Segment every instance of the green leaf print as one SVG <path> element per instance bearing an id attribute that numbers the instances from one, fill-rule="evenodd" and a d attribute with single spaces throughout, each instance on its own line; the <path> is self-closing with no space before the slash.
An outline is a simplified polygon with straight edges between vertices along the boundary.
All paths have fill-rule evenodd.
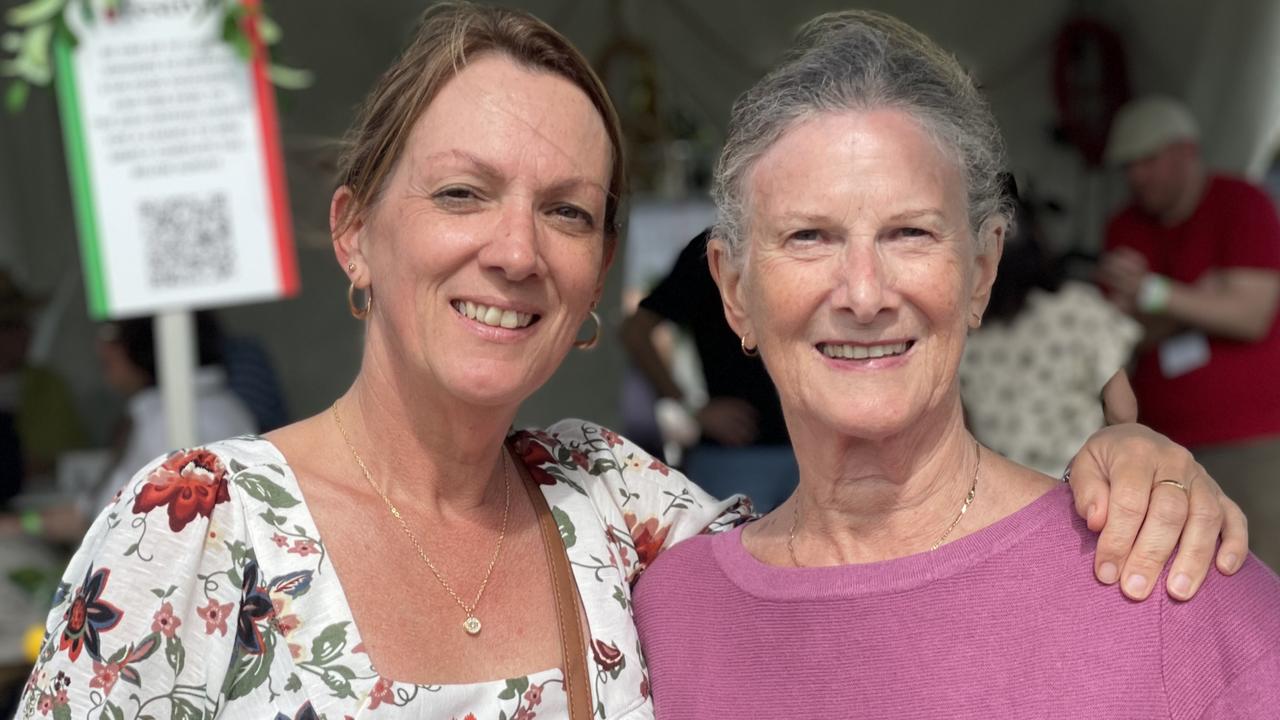
<path id="1" fill-rule="evenodd" d="M 518 698 L 529 688 L 529 682 L 527 676 L 507 680 L 505 689 L 499 693 L 498 698 L 504 700 L 509 700 L 514 698 Z"/>
<path id="2" fill-rule="evenodd" d="M 99 716 L 99 720 L 124 720 L 123 713 L 120 708 L 111 702 L 107 702 Z"/>
<path id="3" fill-rule="evenodd" d="M 284 688 L 287 692 L 296 692 L 301 689 L 301 681 L 299 677 L 296 673 L 291 673 L 286 682 Z"/>
<path id="4" fill-rule="evenodd" d="M 257 655 L 239 654 L 233 661 L 232 666 L 225 679 L 222 690 L 228 702 L 248 695 L 267 679 L 274 653 L 274 635 L 268 635 L 266 647 L 262 653 Z"/>
<path id="5" fill-rule="evenodd" d="M 326 669 L 322 677 L 323 681 L 334 693 L 337 698 L 355 698 L 356 696 L 352 690 L 348 679 L 341 673 L 333 671 L 340 666 L 336 666 L 332 669 Z"/>
<path id="6" fill-rule="evenodd" d="M 185 648 L 180 638 L 176 636 L 167 639 L 165 647 L 165 655 L 169 665 L 174 671 L 175 677 L 180 675 L 185 665 Z"/>
<path id="7" fill-rule="evenodd" d="M 327 626 L 312 642 L 312 663 L 316 665 L 324 665 L 341 656 L 347 641 L 347 632 L 345 627 L 348 623 L 344 621 Z"/>
<path id="8" fill-rule="evenodd" d="M 233 458 L 230 460 L 229 467 L 233 474 L 238 473 L 246 469 L 246 466 L 241 463 Z"/>
<path id="9" fill-rule="evenodd" d="M 235 482 L 250 496 L 265 503 L 274 508 L 290 508 L 299 504 L 299 500 L 291 495 L 278 484 L 264 476 L 250 473 L 241 473 L 235 477 Z"/>
<path id="10" fill-rule="evenodd" d="M 552 514 L 559 530 L 563 541 L 566 548 L 572 548 L 576 542 L 576 533 L 575 528 L 569 516 L 562 510 L 558 507 L 552 507 Z"/>
<path id="11" fill-rule="evenodd" d="M 202 710 L 198 708 L 192 703 L 184 698 L 176 695 L 171 696 L 173 712 L 172 716 L 173 720 L 203 720 L 204 714 Z"/>
<path id="12" fill-rule="evenodd" d="M 53 720 L 70 720 L 72 719 L 70 704 L 56 705 L 52 710 L 52 716 Z"/>

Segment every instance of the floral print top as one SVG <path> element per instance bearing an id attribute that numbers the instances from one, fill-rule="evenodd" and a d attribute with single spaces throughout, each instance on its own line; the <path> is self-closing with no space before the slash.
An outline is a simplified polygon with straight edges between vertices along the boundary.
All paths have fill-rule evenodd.
<path id="1" fill-rule="evenodd" d="M 242 437 L 168 455 L 144 467 L 98 517 L 65 573 L 48 617 L 45 643 L 23 693 L 17 717 L 67 719 L 224 718 L 299 720 L 306 718 L 434 718 L 478 720 L 523 720 L 567 717 L 561 669 L 551 668 L 528 676 L 461 685 L 418 685 L 380 676 L 365 653 L 342 588 L 291 469 L 276 447 L 263 438 Z M 631 584 L 662 549 L 693 534 L 730 528 L 751 512 L 743 499 L 715 500 L 616 433 L 584 421 L 565 420 L 545 430 L 515 432 L 509 442 L 541 488 L 560 527 L 590 627 L 588 668 L 596 718 L 652 718 L 647 675 L 631 613 Z"/>

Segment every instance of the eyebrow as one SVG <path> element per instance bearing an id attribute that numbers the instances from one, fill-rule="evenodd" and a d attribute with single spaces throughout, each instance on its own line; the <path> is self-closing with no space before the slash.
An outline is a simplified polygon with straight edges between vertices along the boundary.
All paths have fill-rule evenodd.
<path id="1" fill-rule="evenodd" d="M 944 222 L 946 218 L 945 214 L 936 208 L 921 208 L 902 211 L 886 217 L 884 222 L 895 223 L 925 220 Z M 833 219 L 831 215 L 824 213 L 802 212 L 787 212 L 780 217 L 777 224 L 786 225 L 798 224 L 803 225 L 824 225 L 830 223 Z"/>
<path id="2" fill-rule="evenodd" d="M 461 149 L 453 149 L 434 153 L 423 159 L 422 164 L 427 165 L 442 161 L 460 161 L 473 165 L 476 171 L 488 181 L 499 181 L 503 179 L 504 175 L 495 165 L 472 153 Z M 580 187 L 594 188 L 607 197 L 609 191 L 598 183 L 582 177 L 571 177 L 553 183 L 548 189 L 554 194 Z"/>

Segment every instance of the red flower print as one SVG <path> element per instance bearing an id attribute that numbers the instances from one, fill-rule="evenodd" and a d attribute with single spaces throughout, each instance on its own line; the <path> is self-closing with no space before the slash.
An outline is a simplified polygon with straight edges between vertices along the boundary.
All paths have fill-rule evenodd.
<path id="1" fill-rule="evenodd" d="M 601 428 L 601 437 L 606 440 L 608 447 L 621 446 L 623 443 L 621 436 L 614 432 L 606 428 Z"/>
<path id="2" fill-rule="evenodd" d="M 53 702 L 54 698 L 48 694 L 42 694 L 38 703 L 38 709 L 41 715 L 48 715 L 53 707 Z"/>
<path id="3" fill-rule="evenodd" d="M 649 518 L 643 522 L 637 522 L 636 516 L 631 513 L 624 513 L 624 520 L 630 531 L 639 562 L 643 567 L 647 567 L 656 557 L 664 545 L 670 530 L 670 526 L 662 527 L 656 517 Z"/>
<path id="4" fill-rule="evenodd" d="M 293 547 L 286 551 L 291 554 L 297 554 L 302 557 L 306 557 L 312 554 L 318 554 L 320 551 L 318 546 L 313 540 L 306 539 L 295 540 Z"/>
<path id="5" fill-rule="evenodd" d="M 579 450 L 571 450 L 570 455 L 574 462 L 583 470 L 588 470 L 590 465 L 588 454 Z"/>
<path id="6" fill-rule="evenodd" d="M 528 708 L 520 707 L 516 711 L 511 717 L 511 720 L 534 720 L 536 715 L 535 712 Z"/>
<path id="7" fill-rule="evenodd" d="M 234 607 L 233 603 L 220 604 L 215 599 L 210 599 L 208 604 L 196 610 L 197 616 L 204 620 L 206 624 L 206 634 L 212 634 L 217 630 L 221 636 L 225 636 L 227 632 L 227 620 Z"/>
<path id="8" fill-rule="evenodd" d="M 136 514 L 144 514 L 160 506 L 168 505 L 169 527 L 174 533 L 179 532 L 198 515 L 208 518 L 216 505 L 229 500 L 226 468 L 216 454 L 202 448 L 174 454 L 150 475 L 135 499 L 132 512 Z"/>
<path id="9" fill-rule="evenodd" d="M 642 677 L 640 688 L 640 693 L 641 697 L 647 699 L 649 696 L 649 680 L 647 674 Z"/>
<path id="10" fill-rule="evenodd" d="M 612 643 L 606 643 L 598 639 L 593 639 L 591 643 L 591 649 L 596 663 L 602 671 L 613 673 L 625 666 L 625 658 L 619 649 Z"/>
<path id="11" fill-rule="evenodd" d="M 531 708 L 541 703 L 542 687 L 538 685 L 532 685 L 524 695 L 524 699 Z"/>
<path id="12" fill-rule="evenodd" d="M 272 537 L 272 541 L 279 547 L 288 547 L 289 541 L 287 537 L 279 533 L 275 533 Z"/>
<path id="13" fill-rule="evenodd" d="M 164 602 L 160 610 L 155 613 L 151 627 L 151 631 L 161 633 L 167 638 L 172 638 L 176 630 L 182 623 L 181 619 L 174 616 L 172 605 L 168 602 Z"/>
<path id="14" fill-rule="evenodd" d="M 104 695 L 109 695 L 119 677 L 121 666 L 117 663 L 101 663 L 94 660 L 93 665 L 94 676 L 90 681 L 89 686 L 93 688 L 101 688 Z"/>
<path id="15" fill-rule="evenodd" d="M 531 477 L 538 485 L 554 485 L 558 480 L 543 469 L 543 465 L 556 463 L 555 459 L 544 445 L 536 441 L 531 433 L 522 431 L 516 435 L 512 445 L 516 453 L 528 470 Z"/>
<path id="16" fill-rule="evenodd" d="M 369 709 L 375 709 L 382 703 L 394 704 L 394 697 L 392 693 L 393 681 L 380 677 L 370 693 L 370 700 Z"/>
<path id="17" fill-rule="evenodd" d="M 101 662 L 100 645 L 100 634 L 114 628 L 123 616 L 123 611 L 101 598 L 106 589 L 111 570 L 100 567 L 96 572 L 90 565 L 82 586 L 76 589 L 72 602 L 64 614 L 65 623 L 59 642 L 59 650 L 68 650 L 69 659 L 75 663 L 83 649 L 87 649 L 90 657 Z"/>
<path id="18" fill-rule="evenodd" d="M 670 470 L 668 466 L 656 458 L 649 464 L 648 469 L 655 470 L 664 476 L 669 476 Z"/>

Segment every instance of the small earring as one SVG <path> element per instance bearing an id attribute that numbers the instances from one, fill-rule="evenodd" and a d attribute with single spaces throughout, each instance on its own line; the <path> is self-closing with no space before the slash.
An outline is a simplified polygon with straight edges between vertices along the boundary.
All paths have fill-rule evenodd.
<path id="1" fill-rule="evenodd" d="M 363 320 L 367 317 L 372 305 L 373 299 L 373 293 L 371 287 L 365 289 L 366 298 L 363 307 L 358 306 L 355 300 L 355 296 L 357 289 L 353 281 L 349 286 L 347 297 L 349 310 L 356 319 Z"/>
<path id="2" fill-rule="evenodd" d="M 747 341 L 747 336 L 743 335 L 740 340 L 741 340 L 740 344 L 742 353 L 748 357 L 758 357 L 759 353 L 757 348 L 753 347 L 748 348 Z"/>
<path id="3" fill-rule="evenodd" d="M 347 266 L 348 271 L 354 273 L 356 269 L 356 266 L 354 262 L 349 262 Z"/>
<path id="4" fill-rule="evenodd" d="M 598 342 L 601 329 L 601 321 L 597 313 L 593 309 L 589 311 L 589 315 L 596 325 L 591 336 L 584 340 L 575 340 L 573 344 L 575 348 L 582 350 L 589 350 L 594 348 Z"/>

